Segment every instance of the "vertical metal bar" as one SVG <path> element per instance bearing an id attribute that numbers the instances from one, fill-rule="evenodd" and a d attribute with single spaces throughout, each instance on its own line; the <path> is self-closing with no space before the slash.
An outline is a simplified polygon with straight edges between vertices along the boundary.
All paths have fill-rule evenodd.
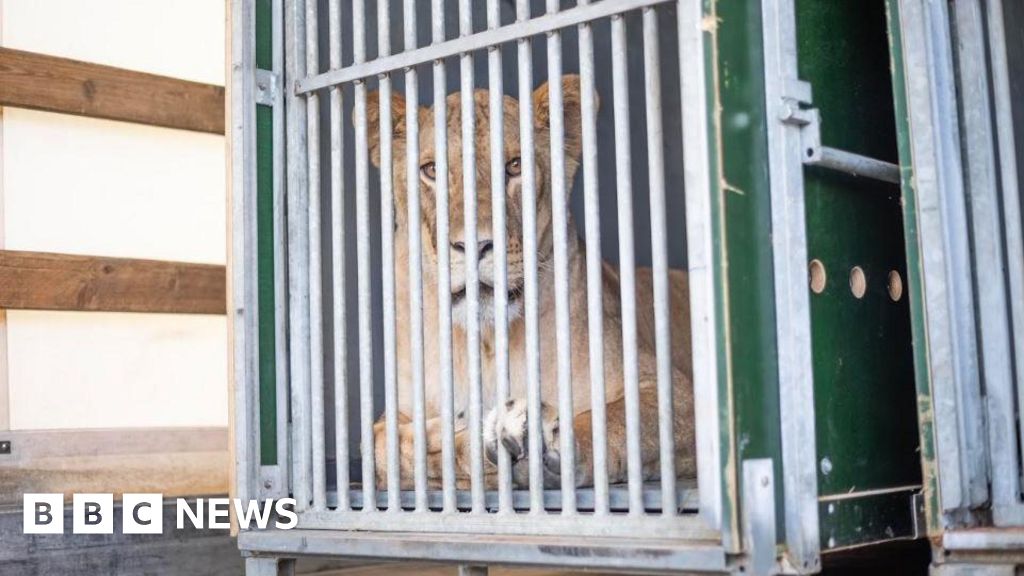
<path id="1" fill-rule="evenodd" d="M 559 335 L 556 366 L 558 394 L 561 481 L 562 515 L 576 515 L 575 472 L 575 441 L 573 431 L 573 411 L 570 334 L 572 330 L 570 318 L 568 255 L 568 219 L 567 212 L 568 194 L 566 187 L 564 134 L 564 104 L 562 78 L 562 45 L 560 32 L 548 32 L 547 45 L 549 88 L 549 118 L 552 195 L 552 211 L 556 330 Z M 547 0 L 547 13 L 553 14 L 559 11 L 559 0 Z"/>
<path id="2" fill-rule="evenodd" d="M 291 559 L 287 559 L 266 557 L 247 557 L 245 560 L 245 576 L 294 576 L 295 572 L 295 560 Z"/>
<path id="3" fill-rule="evenodd" d="M 980 506 L 988 497 L 987 453 L 973 448 L 985 444 L 972 282 L 959 129 L 957 123 L 957 101 L 947 3 L 904 0 L 899 4 L 906 69 L 921 70 L 920 74 L 907 75 L 908 106 L 919 230 L 922 245 L 930 246 L 929 257 L 922 261 L 929 349 L 938 352 L 929 354 L 935 413 L 936 445 L 947 458 L 940 460 L 939 491 L 944 509 Z"/>
<path id="4" fill-rule="evenodd" d="M 347 368 L 348 364 L 347 343 L 348 339 L 345 258 L 345 212 L 343 122 L 343 98 L 341 86 L 330 88 L 331 188 L 332 278 L 334 353 L 335 444 L 337 500 L 337 509 L 343 511 L 350 510 L 349 486 L 348 411 L 348 384 Z M 342 49 L 340 1 L 333 1 L 329 5 L 329 55 L 331 70 L 342 67 Z"/>
<path id="5" fill-rule="evenodd" d="M 962 0 L 951 5 L 955 34 L 957 84 L 960 118 L 962 156 L 965 180 L 965 196 L 969 204 L 967 212 L 971 233 L 970 254 L 975 267 L 975 313 L 978 319 L 980 363 L 988 399 L 985 410 L 991 451 L 991 484 L 993 509 L 1018 500 L 1019 471 L 1017 458 L 999 457 L 1007 452 L 1017 455 L 1016 430 L 1014 411 L 1011 304 L 1007 299 L 1007 284 L 1000 273 L 991 275 L 998 279 L 987 278 L 988 263 L 1004 263 L 1002 218 L 997 167 L 996 128 L 993 122 L 988 67 L 975 64 L 986 61 L 984 19 L 981 0 Z"/>
<path id="6" fill-rule="evenodd" d="M 373 373 L 371 300 L 371 261 L 370 256 L 368 150 L 367 98 L 365 81 L 360 80 L 355 82 L 355 100 L 353 114 L 355 126 L 355 163 L 358 283 L 358 317 L 359 339 L 361 444 L 363 503 L 363 511 L 376 511 L 375 461 L 374 454 L 375 442 L 374 438 Z M 353 0 L 353 42 L 354 64 L 365 62 L 365 0 Z"/>
<path id="7" fill-rule="evenodd" d="M 398 391 L 396 375 L 394 215 L 392 161 L 393 163 L 392 84 L 390 74 L 384 74 L 379 78 L 380 128 L 381 215 L 382 287 L 385 404 L 388 511 L 397 512 L 401 510 L 400 497 L 400 475 L 398 405 Z M 389 55 L 391 51 L 390 32 L 390 0 L 378 0 L 378 48 L 379 56 Z"/>
<path id="8" fill-rule="evenodd" d="M 289 389 L 288 378 L 289 373 L 287 327 L 288 299 L 287 280 L 286 196 L 285 105 L 285 90 L 276 90 L 273 111 L 273 202 L 275 334 L 275 353 L 277 417 L 278 474 L 274 494 L 286 494 L 288 490 L 289 435 L 287 410 Z M 283 3 L 274 1 L 272 8 L 272 65 L 274 73 L 284 79 L 284 58 Z"/>
<path id="9" fill-rule="evenodd" d="M 668 270 L 664 160 L 659 41 L 658 34 L 658 15 L 656 7 L 646 7 L 643 12 L 646 122 L 652 245 L 653 284 L 658 402 L 658 411 L 661 485 L 662 489 L 662 515 L 676 514 L 676 474 L 674 460 L 674 442 L 673 391 L 670 324 L 671 315 Z"/>
<path id="10" fill-rule="evenodd" d="M 603 306 L 603 265 L 601 259 L 600 200 L 598 184 L 598 156 L 596 126 L 597 104 L 595 97 L 595 80 L 593 30 L 590 22 L 579 26 L 579 47 L 581 90 L 583 189 L 584 194 L 588 311 L 588 338 L 591 387 L 591 404 L 594 499 L 594 514 L 600 515 L 609 513 L 608 491 L 606 394 L 604 377 Z M 580 5 L 589 4 L 589 0 L 580 0 Z"/>
<path id="11" fill-rule="evenodd" d="M 494 372 L 496 396 L 494 403 L 502 418 L 509 395 L 508 348 L 508 314 L 507 255 L 508 248 L 506 224 L 506 179 L 504 141 L 504 101 L 501 46 L 494 46 L 488 49 L 488 66 L 490 130 L 492 213 L 492 230 L 494 245 L 493 279 L 494 283 L 494 338 L 495 343 Z M 503 444 L 498 441 L 498 486 L 499 512 L 512 513 L 511 459 Z M 500 6 L 498 0 L 487 0 L 488 29 L 497 29 L 500 25 Z"/>
<path id="12" fill-rule="evenodd" d="M 422 255 L 419 152 L 419 129 L 418 76 L 415 67 L 408 67 L 406 71 L 406 161 L 409 258 L 410 304 L 410 325 L 411 359 L 413 375 L 414 478 L 415 500 L 415 511 L 427 511 L 427 465 L 423 346 L 423 304 Z M 416 48 L 417 17 L 415 0 L 404 0 L 403 7 L 405 26 L 405 50 Z"/>
<path id="13" fill-rule="evenodd" d="M 442 387 L 441 413 L 442 439 L 442 471 L 443 509 L 447 512 L 454 512 L 456 508 L 454 425 L 454 396 L 452 366 L 451 299 L 449 213 L 446 78 L 445 62 L 437 59 L 433 65 L 434 119 L 436 186 L 436 244 L 438 255 L 438 308 L 440 355 L 440 376 Z M 432 0 L 433 14 L 432 39 L 435 44 L 445 41 L 445 9 L 443 0 Z"/>
<path id="14" fill-rule="evenodd" d="M 776 326 L 783 470 L 783 485 L 786 539 L 797 569 L 816 570 L 819 562 L 819 545 L 815 421 L 804 413 L 814 400 L 811 346 L 809 291 L 807 287 L 807 246 L 805 220 L 801 130 L 799 125 L 784 122 L 786 107 L 797 108 L 803 99 L 810 100 L 810 87 L 798 79 L 795 13 L 794 0 L 761 0 L 764 21 L 765 89 L 769 159 L 773 265 L 775 278 Z"/>
<path id="15" fill-rule="evenodd" d="M 676 5 L 679 37 L 680 99 L 683 133 L 691 136 L 682 138 L 685 199 L 686 209 L 687 259 L 690 296 L 691 331 L 698 488 L 701 516 L 709 526 L 716 529 L 722 526 L 722 477 L 720 433 L 723 428 L 719 420 L 718 368 L 717 359 L 719 340 L 715 315 L 720 305 L 715 296 L 714 271 L 716 265 L 714 253 L 714 224 L 710 193 L 710 154 L 708 142 L 708 110 L 704 53 L 704 10 L 702 3 L 689 0 L 678 0 Z M 732 549 L 733 530 L 722 531 L 725 547 Z"/>
<path id="16" fill-rule="evenodd" d="M 637 352 L 635 269 L 631 168 L 630 120 L 628 84 L 626 30 L 623 15 L 614 15 L 611 22 L 615 145 L 616 151 L 617 203 L 618 211 L 621 307 L 622 313 L 623 364 L 627 446 L 629 513 L 635 515 L 643 513 L 642 488 L 642 467 L 639 414 L 639 382 Z"/>
<path id="17" fill-rule="evenodd" d="M 237 496 L 244 499 L 265 495 L 258 484 L 260 467 L 259 431 L 261 424 L 259 416 L 259 351 L 258 262 L 257 177 L 256 152 L 255 45 L 253 36 L 255 13 L 253 5 L 235 1 L 228 3 L 232 31 L 230 47 L 233 65 L 229 81 L 230 107 L 230 213 L 231 247 L 229 272 L 231 277 L 230 310 L 232 373 L 235 409 L 234 462 Z M 7 375 L 6 313 L 0 310 L 0 433 L 10 430 L 10 409 Z M 0 157 L 0 180 L 3 176 L 3 161 Z M 0 249 L 4 245 L 0 223 Z M 3 147 L 3 134 L 0 130 L 0 147 Z"/>
<path id="18" fill-rule="evenodd" d="M 524 286 L 526 337 L 526 373 L 528 414 L 541 415 L 541 393 L 539 351 L 539 300 L 537 276 L 537 247 L 534 136 L 534 126 L 532 92 L 533 77 L 532 66 L 532 46 L 528 37 L 517 42 L 520 119 L 521 178 L 522 186 Z M 543 471 L 541 458 L 533 457 L 528 459 L 530 486 L 530 512 L 537 515 L 543 511 Z M 528 416 L 528 455 L 542 455 L 541 418 Z M 517 21 L 524 22 L 530 19 L 529 0 L 517 0 Z"/>
<path id="19" fill-rule="evenodd" d="M 293 493 L 296 500 L 296 510 L 300 512 L 309 509 L 312 492 L 311 479 L 312 451 L 311 440 L 309 323 L 308 162 L 306 154 L 306 98 L 295 95 L 293 91 L 287 91 L 289 124 L 287 149 L 288 195 L 289 328 L 293 443 Z M 285 34 L 290 66 L 288 70 L 286 85 L 290 85 L 306 74 L 305 41 L 305 15 L 304 2 L 300 0 L 285 0 Z"/>
<path id="20" fill-rule="evenodd" d="M 464 53 L 460 57 L 462 152 L 464 216 L 463 221 L 466 294 L 466 338 L 468 350 L 469 403 L 469 421 L 472 512 L 484 512 L 485 503 L 482 450 L 482 405 L 480 353 L 479 290 L 476 169 L 474 75 L 472 53 Z M 472 35 L 472 0 L 459 0 L 460 36 Z"/>
<path id="21" fill-rule="evenodd" d="M 988 3 L 988 22 L 995 128 L 999 152 L 999 163 L 1003 218 L 1005 225 L 1006 274 L 1008 279 L 1011 335 L 1016 372 L 1016 380 L 1010 384 L 1015 385 L 1017 394 L 1017 406 L 1024 406 L 1024 233 L 1022 229 L 1020 185 L 1017 172 L 1016 146 L 1013 122 L 1013 103 L 1011 98 L 1005 24 L 1002 0 L 993 0 Z M 1012 478 L 1007 478 L 1007 483 L 1016 488 L 1007 498 L 1019 506 L 1020 474 L 1014 474 Z M 1010 413 L 1005 430 L 1013 430 L 1012 407 L 1006 406 Z M 1024 446 L 1024 430 L 1018 429 L 1017 447 Z M 1002 512 L 997 504 L 995 511 L 996 523 L 1000 523 Z M 1006 459 L 1012 461 L 1020 458 L 1018 451 L 1007 455 Z M 1009 453 L 1011 443 L 1004 440 L 1003 444 Z"/>
<path id="22" fill-rule="evenodd" d="M 320 510 L 326 508 L 326 488 L 325 421 L 323 357 L 321 214 L 320 140 L 319 119 L 319 93 L 312 92 L 307 95 L 307 151 L 309 179 L 308 187 L 309 201 L 308 207 L 309 273 L 310 356 L 313 498 L 313 508 Z M 306 61 L 307 72 L 319 73 L 318 26 L 317 1 L 306 0 Z"/>

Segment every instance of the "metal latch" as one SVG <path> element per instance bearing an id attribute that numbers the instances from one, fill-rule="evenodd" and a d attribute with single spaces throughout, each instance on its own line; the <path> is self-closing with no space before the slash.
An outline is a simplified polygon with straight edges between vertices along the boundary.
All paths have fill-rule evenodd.
<path id="1" fill-rule="evenodd" d="M 801 153 L 803 163 L 853 175 L 900 185 L 900 171 L 898 165 L 870 157 L 822 145 L 820 131 L 821 117 L 819 109 L 811 107 L 811 89 L 808 83 L 801 81 L 787 83 L 787 97 L 783 98 L 779 119 L 786 124 L 799 126 L 801 130 Z"/>

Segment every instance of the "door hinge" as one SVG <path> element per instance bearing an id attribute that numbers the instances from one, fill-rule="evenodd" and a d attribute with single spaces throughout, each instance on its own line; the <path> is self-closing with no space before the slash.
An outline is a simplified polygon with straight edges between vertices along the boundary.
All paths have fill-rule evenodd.
<path id="1" fill-rule="evenodd" d="M 257 69 L 255 73 L 255 82 L 256 86 L 255 97 L 256 103 L 261 105 L 272 106 L 275 104 L 278 94 L 280 84 L 278 74 L 267 70 Z"/>

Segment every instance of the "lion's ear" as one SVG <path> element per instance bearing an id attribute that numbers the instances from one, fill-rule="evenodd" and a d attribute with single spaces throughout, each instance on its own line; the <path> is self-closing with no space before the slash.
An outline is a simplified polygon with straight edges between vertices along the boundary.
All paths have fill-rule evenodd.
<path id="1" fill-rule="evenodd" d="M 367 115 L 368 144 L 371 160 L 375 166 L 380 167 L 380 153 L 381 137 L 380 128 L 381 109 L 380 94 L 377 90 L 367 94 L 366 117 Z M 406 103 L 404 97 L 399 92 L 392 92 L 390 106 L 392 137 L 393 147 L 400 142 L 404 144 L 406 132 L 405 120 L 406 114 Z M 355 120 L 353 115 L 353 124 Z"/>
<path id="2" fill-rule="evenodd" d="M 573 161 L 578 161 L 581 155 L 582 141 L 581 84 L 579 75 L 566 75 L 561 78 L 564 124 L 564 147 L 567 158 Z M 546 83 L 534 91 L 533 96 L 534 114 L 536 131 L 546 138 L 549 132 L 550 122 L 550 85 Z M 599 100 L 595 90 L 594 96 L 595 112 L 599 104 Z"/>

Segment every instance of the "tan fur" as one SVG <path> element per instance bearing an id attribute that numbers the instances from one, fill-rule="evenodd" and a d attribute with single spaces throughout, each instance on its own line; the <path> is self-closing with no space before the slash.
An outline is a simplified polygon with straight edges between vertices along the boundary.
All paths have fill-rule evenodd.
<path id="1" fill-rule="evenodd" d="M 406 104 L 400 95 L 392 98 L 394 204 L 396 220 L 395 243 L 397 378 L 399 388 L 401 479 L 403 488 L 413 487 L 414 432 L 412 423 L 413 377 L 410 334 L 409 234 L 412 226 L 419 226 L 423 241 L 424 380 L 427 424 L 428 476 L 432 486 L 441 481 L 440 356 L 437 283 L 438 269 L 434 189 L 427 179 L 419 178 L 420 222 L 409 223 L 406 169 Z M 559 459 L 556 366 L 558 346 L 567 342 L 556 334 L 550 170 L 548 85 L 534 92 L 538 259 L 540 358 L 542 398 L 552 408 L 544 411 L 545 474 L 549 484 L 557 484 Z M 592 485 L 591 385 L 588 349 L 585 246 L 569 221 L 570 337 L 578 486 Z M 627 474 L 622 339 L 619 276 L 613 266 L 603 265 L 603 299 L 604 371 L 607 405 L 608 465 L 610 482 L 624 482 Z M 684 271 L 672 270 L 671 275 L 675 463 L 678 477 L 695 477 L 693 409 L 687 279 Z M 636 275 L 638 362 L 642 459 L 646 479 L 658 477 L 658 430 L 652 272 L 641 268 Z M 492 219 L 488 92 L 479 89 L 474 95 L 478 235 L 481 240 L 491 239 Z M 450 243 L 463 241 L 463 187 L 460 97 L 455 93 L 446 99 Z M 463 413 L 456 436 L 456 465 L 459 486 L 467 486 L 470 471 L 469 442 L 466 420 L 469 393 L 466 334 L 460 321 L 453 322 L 453 367 L 456 414 Z M 523 286 L 521 177 L 506 180 L 508 261 L 507 274 L 510 290 Z M 566 190 L 570 190 L 581 152 L 580 90 L 577 76 L 565 76 L 562 81 L 565 117 Z M 526 328 L 520 302 L 511 311 L 508 335 L 510 394 L 512 399 L 526 399 Z M 495 406 L 494 324 L 485 321 L 481 327 L 481 375 L 485 415 Z M 518 101 L 505 95 L 503 110 L 505 161 L 520 156 Z M 434 110 L 419 108 L 419 166 L 434 160 Z M 368 104 L 371 159 L 380 166 L 379 95 L 372 93 Z M 377 483 L 383 487 L 387 469 L 384 421 L 375 426 Z M 462 255 L 453 249 L 449 266 L 453 293 L 465 285 Z M 493 270 L 492 253 L 479 262 L 481 282 L 489 282 Z M 517 485 L 526 483 L 527 462 L 523 458 L 513 468 Z M 490 313 L 490 300 L 481 300 L 482 317 Z M 486 475 L 492 480 L 496 469 L 487 461 Z M 494 433 L 506 438 L 504 428 Z"/>

